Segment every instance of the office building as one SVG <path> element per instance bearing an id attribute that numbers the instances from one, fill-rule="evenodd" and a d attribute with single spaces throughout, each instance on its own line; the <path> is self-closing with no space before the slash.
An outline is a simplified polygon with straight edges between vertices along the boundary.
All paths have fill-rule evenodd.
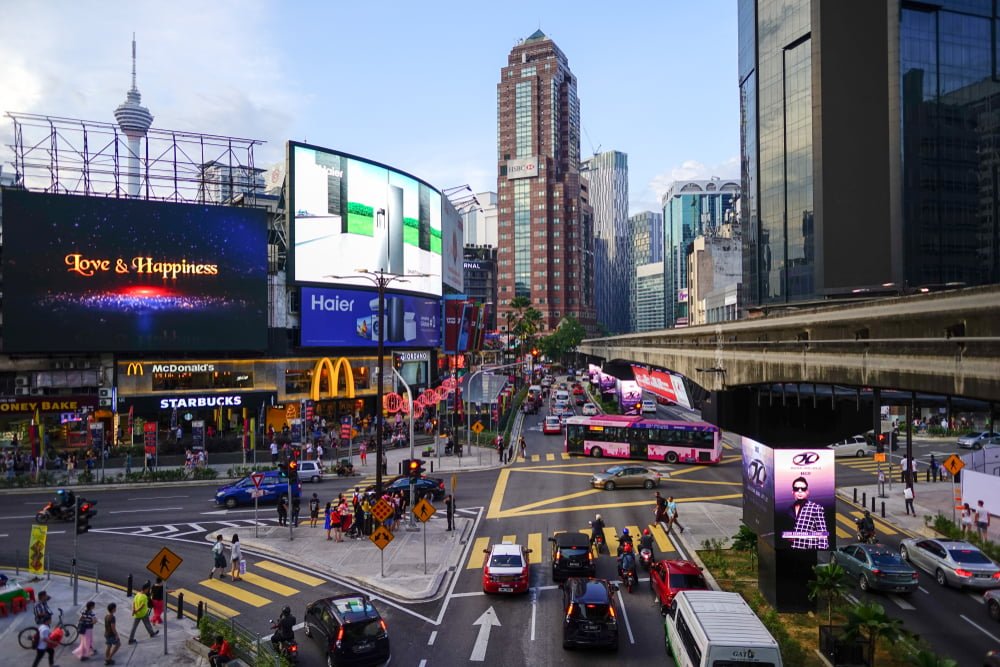
<path id="1" fill-rule="evenodd" d="M 629 289 L 634 271 L 634 264 L 632 260 L 632 240 L 628 223 L 628 170 L 627 155 L 617 151 L 605 151 L 583 161 L 581 172 L 589 185 L 590 200 L 593 213 L 594 243 L 594 274 L 596 318 L 601 329 L 608 333 L 625 333 L 629 331 L 629 302 L 621 297 Z"/>
<path id="2" fill-rule="evenodd" d="M 738 319 L 740 305 L 738 300 L 739 286 L 742 281 L 742 241 L 738 226 L 725 224 L 713 233 L 700 235 L 694 239 L 688 259 L 689 291 L 688 295 L 689 313 L 689 322 L 691 326 Z"/>
<path id="3" fill-rule="evenodd" d="M 738 7 L 743 201 L 744 289 L 748 307 L 817 300 L 892 283 L 903 290 L 950 283 L 985 284 L 1000 281 L 1000 237 L 996 147 L 1000 133 L 993 111 L 1000 96 L 996 82 L 997 10 L 995 3 L 946 0 L 931 3 L 899 2 L 820 2 L 816 0 L 740 0 Z"/>
<path id="4" fill-rule="evenodd" d="M 466 206 L 463 212 L 464 246 L 498 246 L 497 231 L 497 194 L 491 191 L 475 193 L 473 200 L 475 205 Z"/>
<path id="5" fill-rule="evenodd" d="M 666 328 L 665 319 L 665 308 L 666 304 L 664 282 L 664 263 L 660 261 L 636 266 L 634 297 L 636 323 L 633 332 L 642 332 L 660 330 Z"/>
<path id="6" fill-rule="evenodd" d="M 502 327 L 514 297 L 525 297 L 542 315 L 542 330 L 554 330 L 564 316 L 572 316 L 591 331 L 594 327 L 592 219 L 588 191 L 580 176 L 580 108 L 575 77 L 570 70 L 567 57 L 540 29 L 512 48 L 498 84 L 498 319 Z"/>
<path id="7" fill-rule="evenodd" d="M 662 198 L 664 229 L 664 288 L 666 293 L 665 326 L 669 328 L 689 325 L 688 255 L 694 238 L 703 234 L 714 235 L 715 231 L 731 218 L 740 188 L 739 181 L 713 178 L 708 180 L 679 181 L 672 183 Z"/>
<path id="8" fill-rule="evenodd" d="M 663 237 L 663 221 L 661 213 L 650 211 L 644 211 L 629 217 L 630 234 L 632 241 L 632 269 L 630 277 L 629 297 L 629 331 L 634 332 L 639 331 L 637 318 L 638 314 L 636 301 L 638 268 L 646 264 L 660 263 L 662 273 Z"/>
<path id="9" fill-rule="evenodd" d="M 489 318 L 486 324 L 486 329 L 493 332 L 496 328 L 497 274 L 496 260 L 497 248 L 489 246 L 466 246 L 463 250 L 463 268 L 464 290 L 469 299 L 482 303 L 495 304 L 488 310 Z"/>

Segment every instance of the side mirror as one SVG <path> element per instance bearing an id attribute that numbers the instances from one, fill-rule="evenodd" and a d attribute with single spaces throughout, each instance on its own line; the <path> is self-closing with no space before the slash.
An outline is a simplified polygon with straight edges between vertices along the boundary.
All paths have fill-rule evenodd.
<path id="1" fill-rule="evenodd" d="M 554 544 L 556 543 L 556 539 L 554 537 L 550 537 L 549 539 L 548 537 L 548 541 L 553 543 Z"/>

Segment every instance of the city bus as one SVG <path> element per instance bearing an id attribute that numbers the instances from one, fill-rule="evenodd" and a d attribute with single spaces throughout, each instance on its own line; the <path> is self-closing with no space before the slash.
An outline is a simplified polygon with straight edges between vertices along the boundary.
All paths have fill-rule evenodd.
<path id="1" fill-rule="evenodd" d="M 564 451 L 569 454 L 657 461 L 708 464 L 720 463 L 722 455 L 722 443 L 720 429 L 714 425 L 703 422 L 673 421 L 645 418 L 641 416 L 599 415 L 588 417 L 576 416 L 567 419 L 564 446 Z"/>

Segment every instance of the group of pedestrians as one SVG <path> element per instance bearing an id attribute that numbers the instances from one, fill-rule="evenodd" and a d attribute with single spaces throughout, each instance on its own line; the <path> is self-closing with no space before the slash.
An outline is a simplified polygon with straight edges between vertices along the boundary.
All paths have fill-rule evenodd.
<path id="1" fill-rule="evenodd" d="M 672 495 L 664 499 L 659 491 L 655 491 L 654 500 L 655 504 L 653 510 L 656 523 L 663 526 L 668 534 L 675 525 L 682 534 L 685 528 L 680 524 L 677 503 Z"/>
<path id="2" fill-rule="evenodd" d="M 35 657 L 31 667 L 38 667 L 45 658 L 49 666 L 53 667 L 55 650 L 62 642 L 64 634 L 60 625 L 53 625 L 53 617 L 49 604 L 50 597 L 46 591 L 40 591 L 33 609 L 36 628 L 35 643 Z M 85 603 L 77 622 L 79 642 L 71 653 L 81 661 L 87 661 L 99 655 L 99 650 L 95 645 L 94 634 L 99 622 L 95 602 L 91 600 Z M 140 624 L 144 625 L 151 638 L 160 633 L 152 628 L 150 617 L 156 607 L 150 608 L 150 598 L 153 586 L 148 580 L 133 598 L 133 623 L 128 642 L 136 645 L 135 632 Z M 104 653 L 104 665 L 115 665 L 114 657 L 122 645 L 117 626 L 117 605 L 113 602 L 108 604 L 103 619 Z M 153 622 L 160 622 L 158 615 L 153 617 Z M 158 609 L 158 614 L 162 614 L 162 603 Z"/>
<path id="3" fill-rule="evenodd" d="M 976 509 L 971 508 L 968 502 L 964 503 L 961 513 L 960 524 L 963 536 L 971 536 L 974 529 L 980 540 L 986 541 L 990 522 L 990 516 L 989 512 L 985 507 L 983 500 L 978 500 Z"/>
<path id="4" fill-rule="evenodd" d="M 238 534 L 234 533 L 231 539 L 228 560 L 226 555 L 224 538 L 222 534 L 216 535 L 216 541 L 212 548 L 213 566 L 210 572 L 209 579 L 213 578 L 217 572 L 220 579 L 224 579 L 227 566 L 230 567 L 230 576 L 233 581 L 241 581 L 245 566 Z"/>
<path id="5" fill-rule="evenodd" d="M 498 452 L 499 462 L 501 465 L 511 462 L 519 451 L 522 460 L 526 460 L 527 455 L 525 439 L 523 435 L 518 436 L 516 447 L 508 446 L 505 442 L 502 434 L 498 434 L 495 443 Z"/>

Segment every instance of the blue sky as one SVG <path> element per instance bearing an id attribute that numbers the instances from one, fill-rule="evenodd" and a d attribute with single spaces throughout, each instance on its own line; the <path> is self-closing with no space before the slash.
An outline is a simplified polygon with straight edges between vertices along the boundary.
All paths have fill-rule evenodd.
<path id="1" fill-rule="evenodd" d="M 282 159 L 284 141 L 294 139 L 353 153 L 406 170 L 440 188 L 469 184 L 475 191 L 496 190 L 496 84 L 511 47 L 540 27 L 564 51 L 577 78 L 583 128 L 581 154 L 614 149 L 628 153 L 631 212 L 658 208 L 659 197 L 671 181 L 684 178 L 737 177 L 739 155 L 736 5 L 735 0 L 644 0 L 622 3 L 550 0 L 496 3 L 428 0 L 424 2 L 263 2 L 253 1 L 93 2 L 0 0 L 0 109 L 110 122 L 130 83 L 131 34 L 138 39 L 138 86 L 158 128 L 255 138 L 268 142 L 255 155 L 261 167 Z M 9 163 L 12 122 L 0 118 L 0 162 Z"/>

